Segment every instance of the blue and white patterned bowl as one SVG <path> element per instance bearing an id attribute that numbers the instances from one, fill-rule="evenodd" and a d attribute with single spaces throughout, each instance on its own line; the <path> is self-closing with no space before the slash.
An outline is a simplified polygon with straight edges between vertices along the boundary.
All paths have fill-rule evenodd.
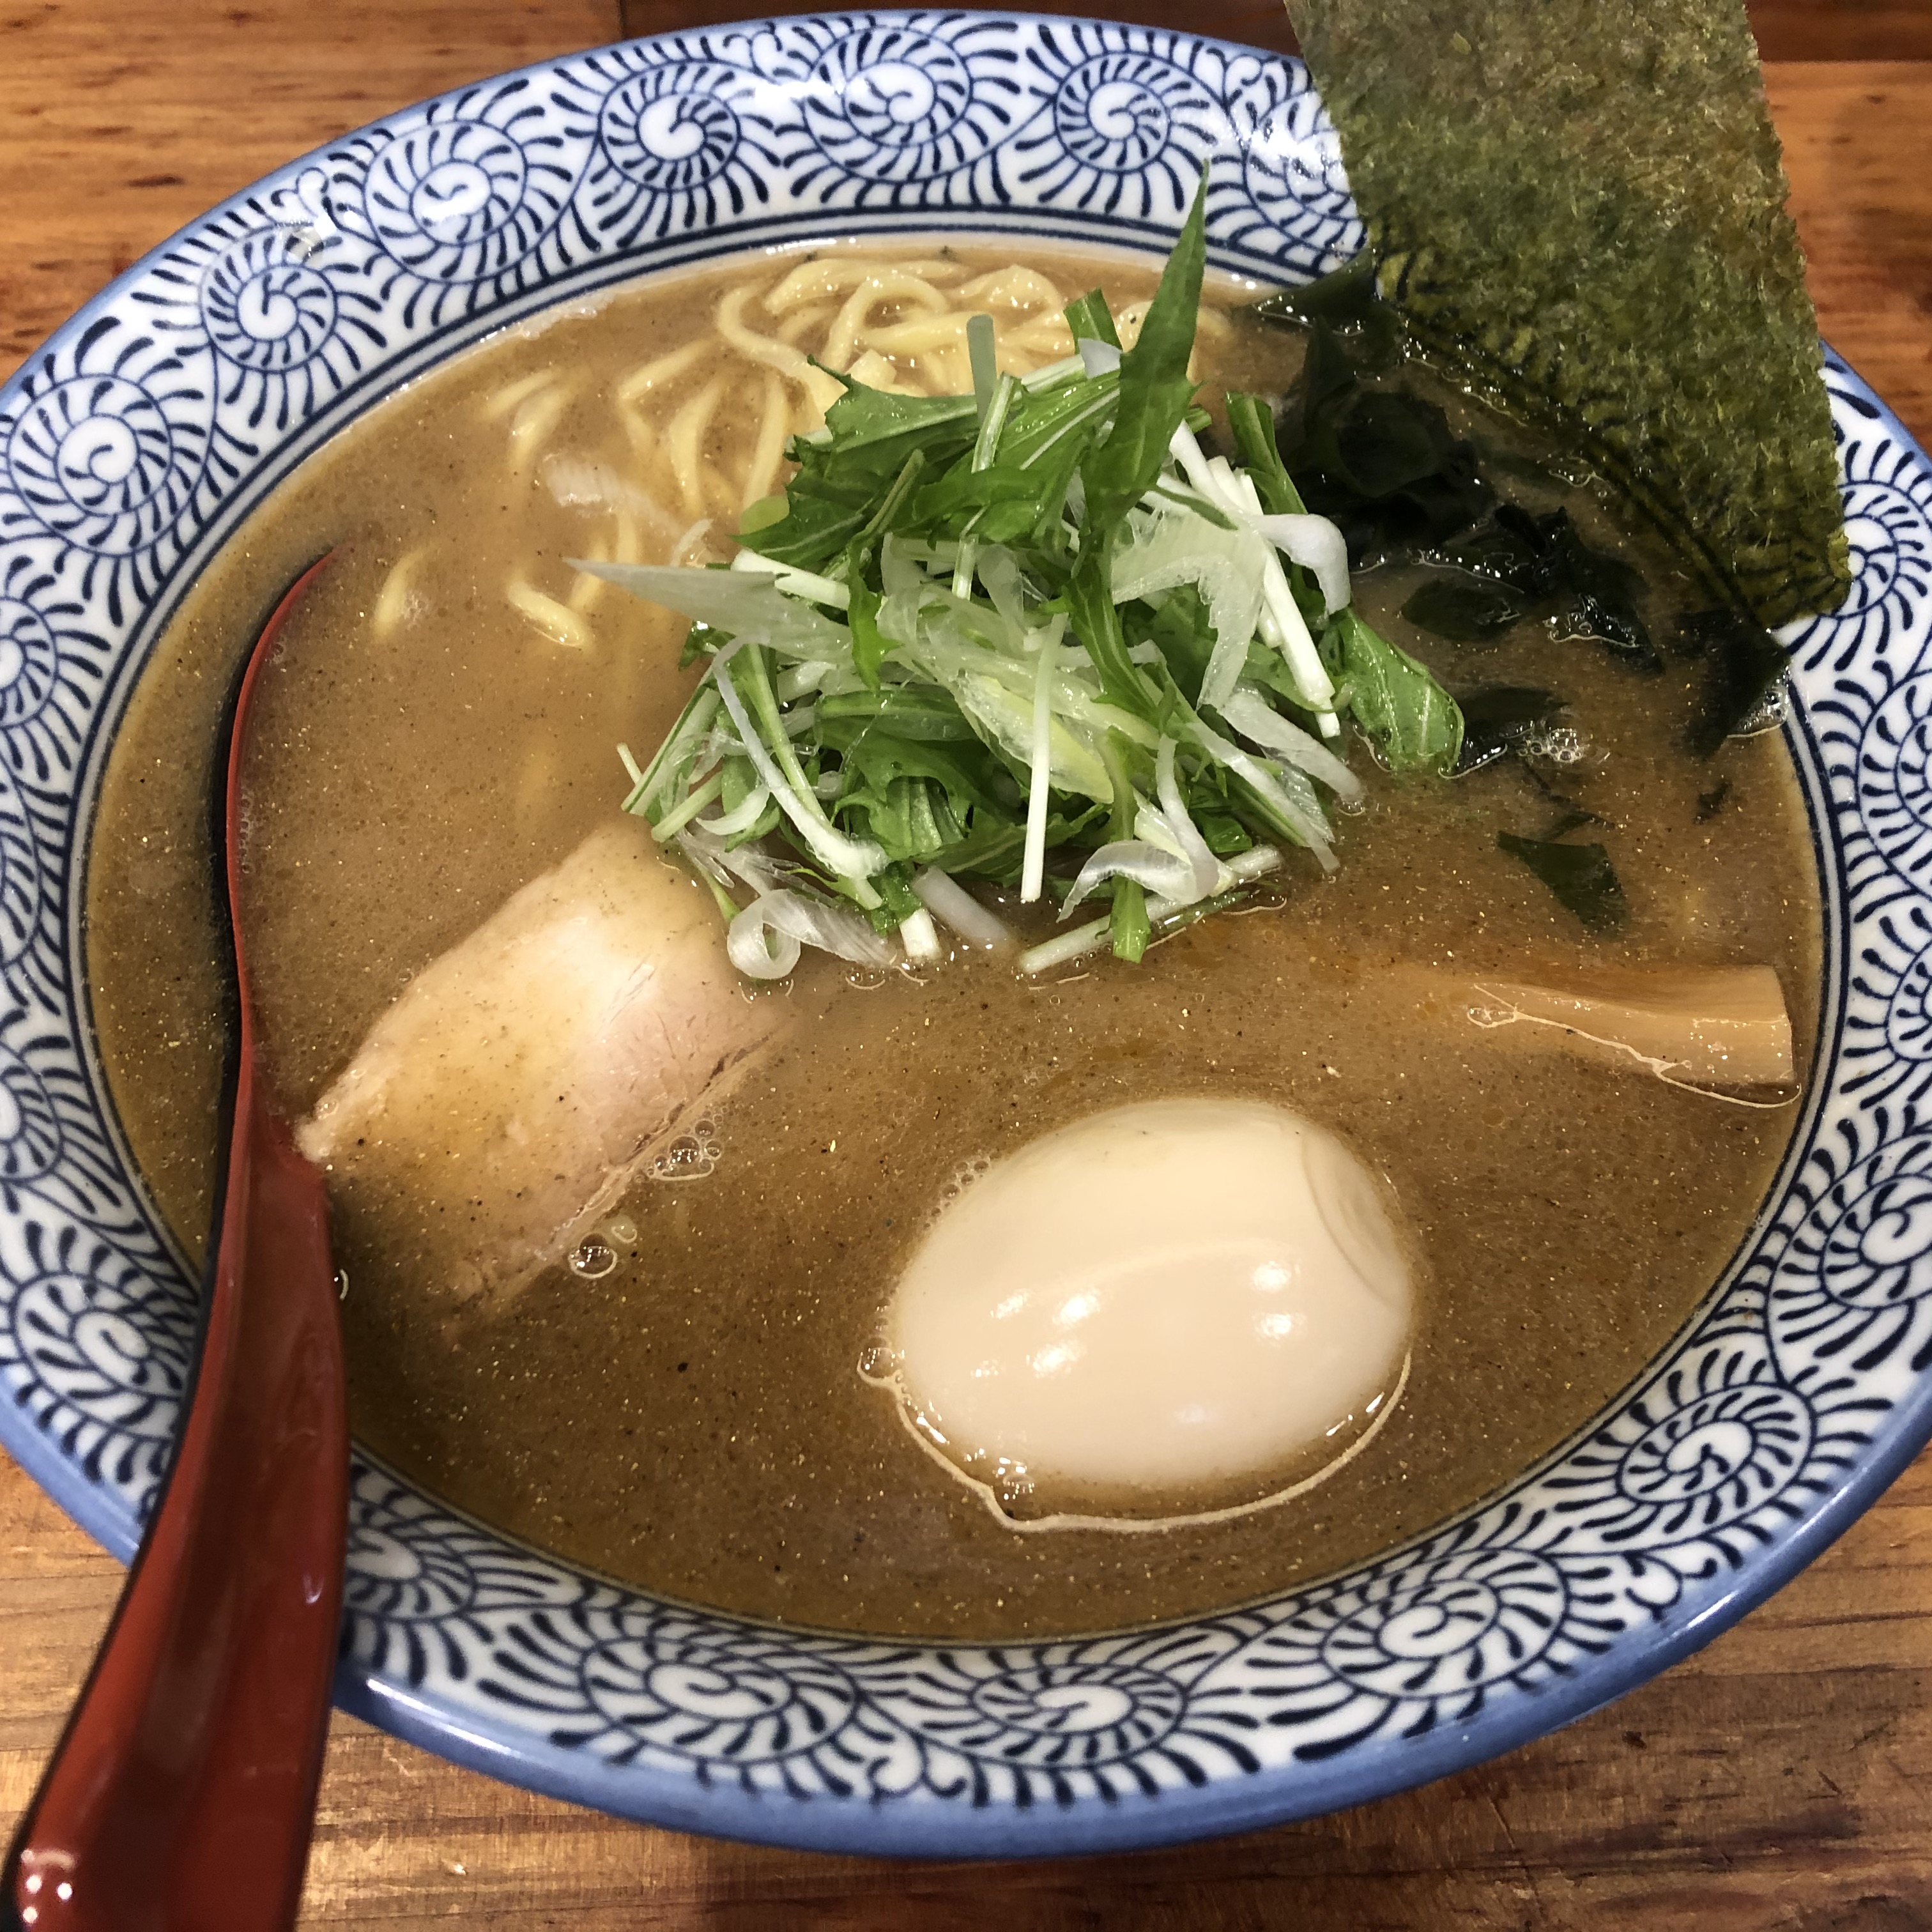
<path id="1" fill-rule="evenodd" d="M 1821 1053 L 1790 1154 L 1756 1228 L 1694 1322 L 1624 1398 L 1504 1493 L 1380 1561 L 1270 1603 L 1196 1622 L 1090 1640 L 982 1648 L 792 1634 L 665 1604 L 587 1576 L 465 1520 L 364 1456 L 356 1460 L 339 1701 L 402 1736 L 508 1779 L 644 1820 L 796 1846 L 956 1856 L 1039 1854 L 1147 1844 L 1292 1818 L 1387 1793 L 1509 1748 L 1611 1700 L 1708 1640 L 1805 1564 L 1878 1494 L 1932 1430 L 1932 466 L 1860 381 L 1827 358 L 1858 575 L 1846 606 L 1797 638 L 1788 741 L 1808 806 L 1826 914 Z M 811 237 L 958 230 L 1166 249 L 1198 168 L 1212 157 L 1211 254 L 1222 267 L 1292 280 L 1333 266 L 1362 242 L 1331 128 L 1298 64 L 1185 34 L 1042 18 L 934 13 L 831 16 L 670 36 L 561 59 L 408 110 L 291 165 L 184 230 L 88 305 L 0 393 L 0 1440 L 84 1527 L 125 1556 L 157 1490 L 189 1363 L 195 1300 L 127 1156 L 92 1051 L 77 940 L 88 823 L 116 727 L 159 633 L 196 570 L 293 464 L 400 383 L 507 322 L 647 270 Z"/>

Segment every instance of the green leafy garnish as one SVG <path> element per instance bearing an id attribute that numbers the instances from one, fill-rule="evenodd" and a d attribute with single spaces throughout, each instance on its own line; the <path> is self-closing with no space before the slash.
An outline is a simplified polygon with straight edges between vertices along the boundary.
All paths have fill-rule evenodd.
<path id="1" fill-rule="evenodd" d="M 1205 259 L 1206 177 L 1204 172 L 1192 210 L 1159 284 L 1133 347 L 1120 358 L 1118 398 L 1112 426 L 1080 465 L 1088 505 L 1085 527 L 1108 539 L 1117 531 L 1120 520 L 1151 488 L 1169 461 L 1172 442 L 1193 400 L 1194 386 L 1186 372 L 1193 344 Z"/>
<path id="2" fill-rule="evenodd" d="M 1115 323 L 1102 291 L 1096 288 L 1068 304 L 1064 314 L 1076 343 L 1083 340 L 1096 340 L 1118 350 L 1121 346 Z"/>
<path id="3" fill-rule="evenodd" d="M 1256 488 L 1264 508 L 1270 514 L 1303 514 L 1307 509 L 1282 459 L 1272 411 L 1262 398 L 1241 392 L 1230 392 L 1226 400 L 1226 413 L 1240 460 Z"/>
<path id="4" fill-rule="evenodd" d="M 910 460 L 916 454 L 922 467 L 950 461 L 970 447 L 979 424 L 972 397 L 932 398 L 892 395 L 842 377 L 846 390 L 826 412 L 826 430 L 818 438 L 795 439 L 790 451 L 799 468 L 785 488 L 786 515 L 758 528 L 757 550 L 773 561 L 808 570 L 822 570 L 866 529 Z"/>
<path id="5" fill-rule="evenodd" d="M 1464 726 L 1460 710 L 1423 664 L 1385 640 L 1351 611 L 1342 612 L 1339 626 L 1352 713 L 1393 770 L 1428 769 L 1441 773 L 1454 770 L 1461 751 Z"/>
<path id="6" fill-rule="evenodd" d="M 1324 791 L 1352 803 L 1363 788 L 1344 760 L 1352 724 L 1392 771 L 1448 772 L 1463 741 L 1460 712 L 1426 667 L 1379 636 L 1349 605 L 1340 536 L 1307 514 L 1258 398 L 1229 399 L 1240 466 L 1209 457 L 1196 438 L 1205 422 L 1188 373 L 1205 261 L 1204 184 L 1130 349 L 1096 292 L 1067 313 L 1086 356 L 1021 380 L 981 367 L 971 397 L 890 396 L 845 376 L 821 431 L 793 441 L 796 472 L 728 570 L 583 566 L 694 620 L 689 650 L 706 665 L 700 692 L 626 800 L 706 878 L 730 919 L 730 954 L 745 972 L 770 977 L 798 940 L 876 964 L 878 934 L 897 932 L 911 958 L 931 957 L 954 879 L 1018 885 L 1023 898 L 1106 907 L 1096 944 L 1138 961 L 1155 937 L 1220 906 L 1297 847 L 1329 869 L 1337 862 Z M 1082 928 L 1044 950 L 1053 958 L 1090 949 Z"/>

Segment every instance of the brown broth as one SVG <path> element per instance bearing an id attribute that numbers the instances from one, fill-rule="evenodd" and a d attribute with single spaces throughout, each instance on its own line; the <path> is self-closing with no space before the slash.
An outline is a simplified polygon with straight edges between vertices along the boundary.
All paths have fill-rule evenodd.
<path id="1" fill-rule="evenodd" d="M 1366 1557 L 1496 1487 L 1580 1426 L 1653 1356 L 1707 1290 L 1749 1225 L 1786 1144 L 1793 1111 L 1745 1108 L 1466 1024 L 1451 994 L 1418 1004 L 1415 975 L 1574 974 L 1598 966 L 1774 964 L 1806 1049 L 1817 995 L 1819 906 L 1794 777 L 1775 736 L 1730 743 L 1706 766 L 1677 750 L 1692 674 L 1643 677 L 1531 626 L 1480 651 L 1416 636 L 1396 614 L 1410 580 L 1388 571 L 1360 584 L 1364 612 L 1460 688 L 1540 683 L 1565 693 L 1586 755 L 1547 777 L 1600 818 L 1631 909 L 1617 939 L 1590 939 L 1494 837 L 1548 829 L 1549 801 L 1514 762 L 1444 786 L 1373 780 L 1368 808 L 1343 823 L 1338 877 L 1295 862 L 1251 914 L 1214 918 L 1160 946 L 1140 970 L 1101 959 L 1038 985 L 968 962 L 859 992 L 822 962 L 787 992 L 805 1021 L 715 1115 L 718 1165 L 704 1179 L 640 1184 L 625 1209 L 638 1236 L 602 1279 L 548 1270 L 494 1318 L 453 1322 L 433 1284 L 404 1278 L 352 1221 L 338 1226 L 356 1433 L 374 1453 L 482 1519 L 583 1563 L 676 1596 L 779 1620 L 884 1632 L 1010 1637 L 1124 1624 L 1230 1606 Z M 88 968 L 102 1054 L 128 1135 L 162 1210 L 190 1251 L 206 1232 L 220 1040 L 203 829 L 219 698 L 269 603 L 303 561 L 333 544 L 344 554 L 299 614 L 265 688 L 246 913 L 280 1088 L 305 1109 L 410 976 L 614 811 L 623 787 L 612 744 L 654 745 L 680 702 L 679 623 L 610 592 L 596 607 L 592 650 L 548 643 L 502 601 L 513 565 L 561 598 L 592 525 L 507 466 L 488 398 L 532 367 L 568 368 L 579 386 L 550 443 L 624 461 L 607 399 L 628 370 L 698 327 L 730 274 L 638 287 L 533 334 L 496 340 L 392 400 L 304 467 L 220 555 L 163 638 L 110 764 L 88 878 Z M 896 1274 L 954 1171 L 1106 1105 L 1207 1092 L 1275 1099 L 1336 1130 L 1391 1182 L 1427 1264 L 1412 1378 L 1402 1406 L 1366 1450 L 1318 1489 L 1260 1516 L 1145 1534 L 1015 1534 L 920 1452 L 857 1370 Z M 1292 340 L 1242 324 L 1207 357 L 1210 378 L 1279 391 L 1294 368 Z M 403 639 L 379 640 L 369 616 L 398 559 L 422 549 L 420 602 Z M 1653 542 L 1624 536 L 1666 612 L 1684 588 Z M 1563 498 L 1599 542 L 1618 534 L 1609 508 L 1580 491 Z M 1117 302 L 1146 292 L 1146 271 L 1110 266 L 1103 279 Z M 1068 292 L 1094 278 L 1094 262 L 1040 257 Z M 748 434 L 742 412 L 717 425 L 718 463 Z"/>

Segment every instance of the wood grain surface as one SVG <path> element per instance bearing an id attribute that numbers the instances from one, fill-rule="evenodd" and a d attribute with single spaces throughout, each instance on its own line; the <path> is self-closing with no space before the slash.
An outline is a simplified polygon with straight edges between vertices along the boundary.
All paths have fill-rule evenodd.
<path id="1" fill-rule="evenodd" d="M 1631 1927 L 1669 1932 L 1781 1927 L 1795 1932 L 1901 1932 L 1932 1926 L 1932 1459 L 1922 1459 L 1834 1549 L 1744 1623 L 1662 1678 L 1562 1732 L 1454 1779 L 1325 1819 L 1230 1841 L 1130 1857 L 982 1868 L 819 1858 L 714 1843 L 627 1825 L 494 1784 L 344 1719 L 332 1735 L 302 1923 L 405 1932 L 433 1925 L 606 1932 L 663 1928 L 740 1932 L 802 1927 L 918 1932 L 1104 1928 L 1111 1932 Z M 200 210 L 299 152 L 423 95 L 554 52 L 750 10 L 724 0 L 277 0 L 238 8 L 200 0 L 0 0 L 0 374 L 104 282 Z M 1932 423 L 1932 0 L 1767 0 L 1754 8 L 1824 330 L 1926 440 Z M 120 1571 L 0 1456 L 0 1831 L 23 1806 L 115 1599 Z M 1270 0 L 1103 0 L 1090 10 L 1286 46 L 1289 37 Z"/>

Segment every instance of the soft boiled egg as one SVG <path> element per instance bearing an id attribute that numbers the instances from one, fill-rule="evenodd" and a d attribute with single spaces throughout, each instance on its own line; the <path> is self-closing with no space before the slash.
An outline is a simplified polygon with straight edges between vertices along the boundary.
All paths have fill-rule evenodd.
<path id="1" fill-rule="evenodd" d="M 884 1334 L 908 1420 L 964 1475 L 1049 1492 L 1186 1497 L 1290 1467 L 1378 1407 L 1398 1378 L 1413 1322 L 1412 1270 L 1386 1189 L 1337 1138 L 1289 1111 L 1255 1101 L 1186 1098 L 1130 1106 L 1084 1118 L 992 1164 L 939 1213 L 898 1285 Z"/>

